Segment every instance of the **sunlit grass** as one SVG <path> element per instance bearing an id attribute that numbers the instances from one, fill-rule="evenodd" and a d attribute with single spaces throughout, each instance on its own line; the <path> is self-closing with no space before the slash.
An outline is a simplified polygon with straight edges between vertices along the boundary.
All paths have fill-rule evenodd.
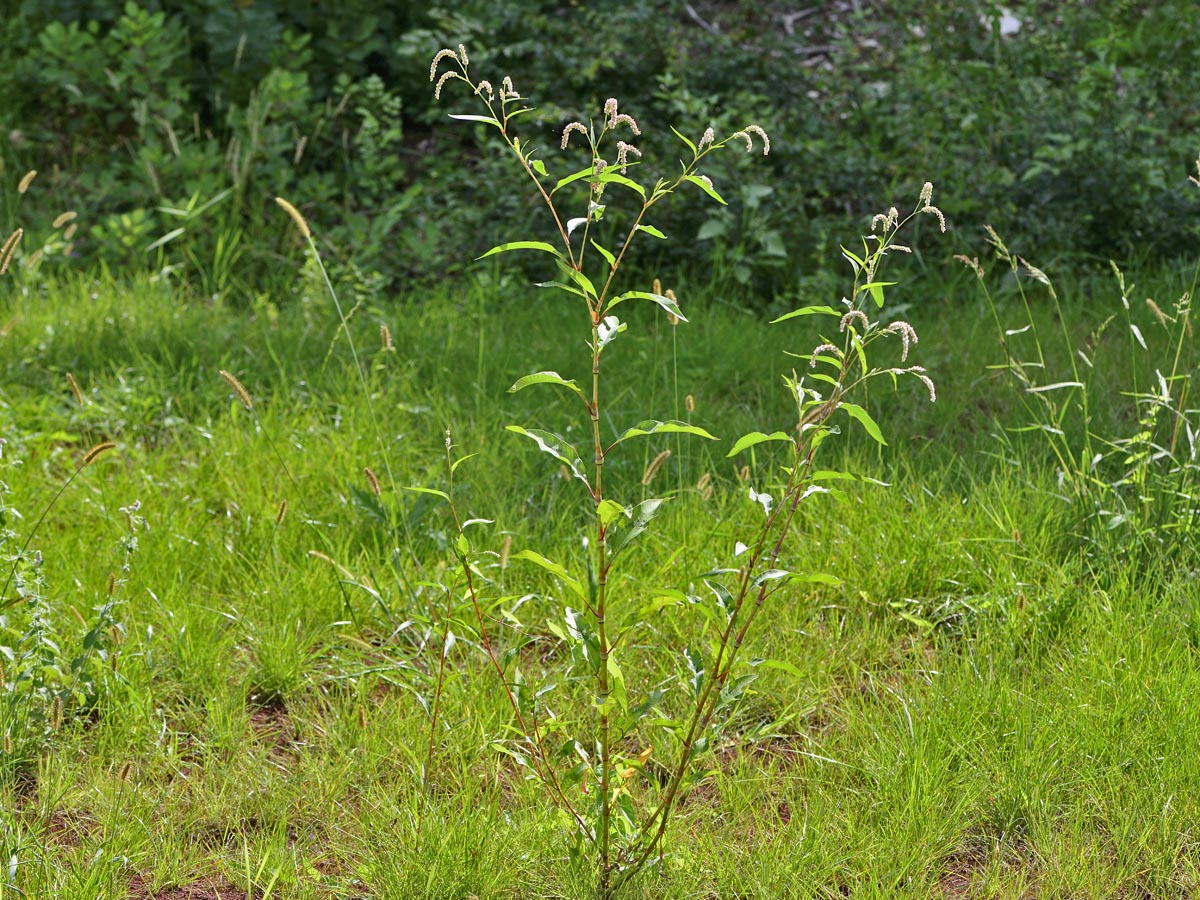
<path id="1" fill-rule="evenodd" d="M 29 518 L 47 502 L 84 449 L 106 438 L 119 445 L 71 486 L 37 537 L 56 614 L 94 606 L 117 556 L 122 507 L 137 499 L 147 520 L 119 616 L 127 630 L 117 682 L 98 710 L 71 721 L 36 765 L 0 784 L 0 860 L 17 859 L 12 883 L 28 896 L 143 896 L 187 885 L 272 897 L 586 897 L 590 879 L 570 866 L 560 828 L 510 759 L 491 748 L 510 714 L 481 654 L 463 639 L 445 689 L 430 796 L 421 793 L 430 675 L 426 608 L 439 596 L 423 583 L 453 531 L 440 507 L 385 487 L 375 499 L 362 468 L 381 468 L 367 410 L 329 310 L 316 297 L 280 299 L 276 313 L 179 302 L 169 290 L 144 282 L 115 285 L 78 280 L 2 301 L 14 324 L 0 343 L 0 418 L 13 503 Z M 870 406 L 894 441 L 882 451 L 850 432 L 842 465 L 893 484 L 853 486 L 840 510 L 814 508 L 788 548 L 797 565 L 837 574 L 844 587 L 782 595 L 745 656 L 787 660 L 803 677 L 766 668 L 705 760 L 715 774 L 686 798 L 661 867 L 633 884 L 632 897 L 1187 896 L 1198 888 L 1200 783 L 1193 760 L 1200 684 L 1200 587 L 1186 564 L 1125 571 L 1119 559 L 1092 558 L 1043 454 L 1000 454 L 992 432 L 1014 421 L 987 311 L 952 286 L 920 282 L 930 299 L 907 310 L 940 393 L 934 408 L 879 391 Z M 496 520 L 484 540 L 570 559 L 583 515 L 561 477 L 502 426 L 526 419 L 533 399 L 504 389 L 533 366 L 575 375 L 587 355 L 569 341 L 569 311 L 481 282 L 360 312 L 351 320 L 399 483 L 437 486 L 445 424 L 462 450 L 480 454 L 461 470 L 463 511 Z M 775 379 L 803 337 L 692 290 L 693 325 L 651 324 L 619 350 L 629 367 L 614 366 L 609 428 L 673 398 L 671 340 L 678 344 L 679 391 L 695 396 L 694 421 L 726 439 L 788 413 Z M 618 604 L 640 602 L 653 588 L 685 586 L 724 561 L 753 508 L 725 451 L 695 443 L 668 459 L 655 487 L 683 485 L 614 589 Z M 545 623 L 553 582 L 517 562 L 489 571 L 531 640 L 527 664 L 564 677 L 565 660 Z M 666 677 L 697 622 L 665 607 L 632 640 L 627 663 Z M 632 496 L 662 441 L 615 467 L 614 479 Z M 1059 287 L 1072 324 L 1085 333 L 1099 303 Z M 254 417 L 231 395 L 218 370 L 233 372 L 254 398 Z M 1098 413 L 1120 422 L 1122 398 L 1114 394 Z M 708 472 L 715 491 L 707 501 L 692 486 Z M 769 476 L 774 458 L 761 452 L 750 465 Z M 381 348 L 379 324 L 389 325 L 396 349 Z M 78 405 L 64 373 L 77 378 L 87 403 Z M 1173 291 L 1171 273 L 1146 291 Z"/>

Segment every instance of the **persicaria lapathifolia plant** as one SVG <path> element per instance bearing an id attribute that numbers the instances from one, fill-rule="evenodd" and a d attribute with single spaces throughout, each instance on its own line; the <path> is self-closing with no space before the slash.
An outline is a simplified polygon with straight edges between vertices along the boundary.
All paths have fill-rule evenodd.
<path id="1" fill-rule="evenodd" d="M 903 225 L 894 209 L 877 219 L 861 257 L 844 250 L 855 271 L 854 289 L 843 310 L 813 306 L 785 316 L 823 314 L 836 317 L 839 332 L 812 352 L 810 373 L 787 380 L 797 402 L 798 421 L 794 432 L 754 433 L 739 439 L 730 455 L 767 440 L 789 441 L 794 455 L 778 503 L 768 493 L 749 492 L 766 514 L 757 534 L 739 548 L 738 566 L 706 575 L 713 602 L 670 591 L 664 596 L 700 605 L 718 626 L 719 637 L 706 650 L 687 648 L 680 666 L 691 710 L 682 720 L 668 719 L 658 707 L 666 692 L 660 687 L 638 696 L 618 661 L 631 630 L 642 622 L 645 604 L 613 593 L 615 566 L 630 543 L 645 531 L 665 500 L 651 499 L 628 505 L 616 499 L 604 471 L 615 451 L 631 438 L 675 432 L 715 440 L 706 430 L 680 421 L 648 419 L 606 436 L 601 428 L 603 354 L 627 326 L 614 312 L 626 300 L 649 300 L 680 322 L 687 321 L 672 291 L 627 289 L 618 278 L 634 239 L 667 239 L 649 219 L 655 205 L 680 189 L 695 189 L 722 203 L 717 187 L 701 172 L 705 158 L 729 145 L 768 154 L 771 143 L 762 128 L 754 124 L 719 140 L 710 127 L 695 142 L 672 128 L 686 150 L 677 176 L 641 181 L 642 151 L 632 142 L 643 133 L 637 121 L 609 98 L 597 123 L 569 122 L 561 133 L 559 151 L 586 150 L 586 164 L 556 178 L 537 148 L 514 133 L 515 120 L 532 110 L 506 76 L 498 86 L 472 77 L 466 49 L 438 51 L 429 69 L 437 98 L 450 84 L 462 82 L 483 107 L 482 113 L 451 117 L 493 128 L 531 181 L 554 225 L 555 240 L 515 240 L 492 248 L 483 257 L 524 249 L 552 256 L 559 277 L 540 286 L 568 293 L 586 310 L 591 380 L 582 384 L 549 370 L 519 378 L 509 391 L 552 384 L 577 396 L 591 448 L 578 448 L 559 433 L 509 425 L 566 468 L 589 497 L 593 512 L 580 574 L 529 548 L 513 555 L 551 572 L 571 600 L 550 628 L 572 650 L 572 675 L 589 680 L 595 701 L 569 720 L 570 710 L 549 708 L 550 686 L 529 686 L 519 668 L 507 668 L 516 654 L 497 655 L 476 592 L 479 553 L 460 527 L 456 547 L 484 648 L 505 687 L 521 737 L 505 749 L 535 773 L 574 828 L 576 857 L 594 853 L 600 895 L 606 899 L 660 853 L 671 815 L 694 773 L 693 759 L 707 744 L 710 730 L 749 682 L 729 676 L 749 628 L 770 596 L 789 583 L 833 581 L 829 576 L 795 573 L 776 568 L 800 501 L 825 489 L 816 482 L 831 474 L 813 471 L 813 454 L 831 431 L 826 422 L 841 409 L 863 424 L 876 440 L 884 439 L 864 408 L 844 401 L 845 394 L 877 374 L 912 375 L 934 387 L 920 366 L 869 367 L 866 348 L 885 334 L 902 338 L 902 363 L 917 335 L 905 322 L 883 327 L 869 320 L 869 301 L 882 305 L 886 283 L 878 280 L 878 270 Z M 930 203 L 928 185 L 916 212 L 942 216 Z M 673 739 L 657 747 L 647 733 L 662 730 Z"/>

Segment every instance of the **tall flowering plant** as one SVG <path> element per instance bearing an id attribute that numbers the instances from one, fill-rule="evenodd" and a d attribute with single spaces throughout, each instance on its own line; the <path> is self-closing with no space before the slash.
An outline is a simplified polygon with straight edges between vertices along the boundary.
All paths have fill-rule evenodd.
<path id="1" fill-rule="evenodd" d="M 473 607 L 479 640 L 511 705 L 516 737 L 501 747 L 536 777 L 573 831 L 576 858 L 594 860 L 600 897 L 608 898 L 663 851 L 669 823 L 688 787 L 704 777 L 695 763 L 753 676 L 732 674 L 748 632 L 773 596 L 796 585 L 837 583 L 831 576 L 782 569 L 786 541 L 802 501 L 831 490 L 821 482 L 842 475 L 813 468 L 818 447 L 833 433 L 832 418 L 843 412 L 883 443 L 881 431 L 864 408 L 844 398 L 864 382 L 879 375 L 918 377 L 933 395 L 933 384 L 919 365 L 872 366 L 867 349 L 885 335 L 901 338 L 903 364 L 917 334 L 903 321 L 884 326 L 872 321 L 869 309 L 883 306 L 885 288 L 879 270 L 904 225 L 895 209 L 877 217 L 860 254 L 842 251 L 854 270 L 853 290 L 841 309 L 813 305 L 783 316 L 833 316 L 839 331 L 807 354 L 810 371 L 784 379 L 796 403 L 797 421 L 789 431 L 747 433 L 733 444 L 729 457 L 766 442 L 785 444 L 784 483 L 747 494 L 764 514 L 755 531 L 735 547 L 731 566 L 704 575 L 704 597 L 666 590 L 637 598 L 613 578 L 628 547 L 650 527 L 667 498 L 625 502 L 607 474 L 612 458 L 632 440 L 669 433 L 716 441 L 703 427 L 672 419 L 646 419 L 605 434 L 605 367 L 612 345 L 627 328 L 616 308 L 628 301 L 650 301 L 679 323 L 687 321 L 676 295 L 659 284 L 629 286 L 621 274 L 634 241 L 668 239 L 652 220 L 655 206 L 678 191 L 694 189 L 723 204 L 718 187 L 701 171 L 708 156 L 731 146 L 768 155 L 770 138 L 758 124 L 719 138 L 710 127 L 695 140 L 672 128 L 683 148 L 678 175 L 642 179 L 641 125 L 611 98 L 596 122 L 570 122 L 561 130 L 560 152 L 583 151 L 584 163 L 556 176 L 538 147 L 517 134 L 516 121 L 533 110 L 506 76 L 498 85 L 473 77 L 466 48 L 438 51 L 429 71 L 438 99 L 449 86 L 461 86 L 480 104 L 480 112 L 450 117 L 491 128 L 527 176 L 553 226 L 553 240 L 513 240 L 491 248 L 483 257 L 519 250 L 543 254 L 557 275 L 539 286 L 568 294 L 578 303 L 587 347 L 585 378 L 578 380 L 545 369 L 517 379 L 510 392 L 546 385 L 574 396 L 588 444 L 575 444 L 560 432 L 515 424 L 507 427 L 562 465 L 586 495 L 591 509 L 582 559 L 573 567 L 527 548 L 510 556 L 550 572 L 560 587 L 561 607 L 550 629 L 571 650 L 571 675 L 588 683 L 593 701 L 576 710 L 552 704 L 554 686 L 530 684 L 513 654 L 499 647 L 479 596 L 486 556 L 475 544 L 457 508 L 452 479 L 460 463 L 447 436 L 448 491 L 439 491 L 459 524 L 455 551 L 465 596 Z M 665 606 L 698 609 L 708 621 L 711 641 L 680 652 L 678 687 L 642 689 L 628 677 L 631 636 L 643 623 L 648 608 Z M 945 228 L 927 187 L 915 212 L 934 215 Z M 666 710 L 682 695 L 683 713 Z"/>

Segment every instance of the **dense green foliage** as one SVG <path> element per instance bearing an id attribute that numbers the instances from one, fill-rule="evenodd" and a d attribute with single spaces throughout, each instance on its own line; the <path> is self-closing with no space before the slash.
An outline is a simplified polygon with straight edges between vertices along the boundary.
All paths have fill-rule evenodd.
<path id="1" fill-rule="evenodd" d="M 95 0 L 28 0 L 4 23 L 0 93 L 0 155 L 11 178 L 32 167 L 44 173 L 32 202 L 49 218 L 69 207 L 82 215 L 72 251 L 84 259 L 186 272 L 186 284 L 207 296 L 231 290 L 245 299 L 262 290 L 260 274 L 292 246 L 268 209 L 271 195 L 292 196 L 312 218 L 339 277 L 369 297 L 415 277 L 438 277 L 462 265 L 461 240 L 481 250 L 505 238 L 502 223 L 529 213 L 513 192 L 476 187 L 515 183 L 500 159 L 470 136 L 446 129 L 425 74 L 430 48 L 469 43 L 480 71 L 512 76 L 517 86 L 552 85 L 575 106 L 561 109 L 533 95 L 546 147 L 557 146 L 559 128 L 615 97 L 646 126 L 645 146 L 658 157 L 673 151 L 667 123 L 699 132 L 709 125 L 728 133 L 750 109 L 774 138 L 770 165 L 750 173 L 739 159 L 720 162 L 709 173 L 718 185 L 740 184 L 727 210 L 684 205 L 666 226 L 674 239 L 654 268 L 686 267 L 700 250 L 724 283 L 751 283 L 764 295 L 821 280 L 820 263 L 835 236 L 887 198 L 912 196 L 924 180 L 934 181 L 956 232 L 954 250 L 976 253 L 982 242 L 976 226 L 988 221 L 1045 262 L 1059 254 L 1176 256 L 1196 223 L 1179 198 L 1200 116 L 1200 24 L 1185 0 L 1154 4 L 1013 2 L 1007 13 L 991 2 L 820 3 L 799 11 L 770 3 L 464 3 L 425 10 L 368 0 L 345 0 L 333 17 L 317 3 L 129 0 L 124 6 Z M 74 265 L 48 237 L 44 264 Z"/>

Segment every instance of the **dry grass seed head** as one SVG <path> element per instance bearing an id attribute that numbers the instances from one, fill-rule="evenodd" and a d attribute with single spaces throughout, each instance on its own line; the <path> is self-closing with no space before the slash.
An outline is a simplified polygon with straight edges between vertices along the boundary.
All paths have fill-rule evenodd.
<path id="1" fill-rule="evenodd" d="M 52 221 L 52 228 L 56 229 L 72 221 L 77 217 L 77 213 L 74 211 L 68 211 L 62 213 Z"/>
<path id="2" fill-rule="evenodd" d="M 23 228 L 18 228 L 7 238 L 0 250 L 0 275 L 3 275 L 8 269 L 15 251 L 23 236 Z"/>
<path id="3" fill-rule="evenodd" d="M 956 254 L 953 258 L 962 263 L 973 271 L 978 279 L 983 280 L 985 272 L 979 262 L 977 257 L 970 257 L 960 254 Z"/>
<path id="4" fill-rule="evenodd" d="M 1166 326 L 1171 319 L 1165 313 L 1156 303 L 1152 298 L 1147 297 L 1145 302 L 1157 321 L 1161 325 Z"/>
<path id="5" fill-rule="evenodd" d="M 642 486 L 647 486 L 651 483 L 661 467 L 671 455 L 670 449 L 665 449 L 657 454 L 646 468 L 642 477 L 641 482 Z"/>
<path id="6" fill-rule="evenodd" d="M 281 197 L 276 197 L 275 201 L 286 213 L 290 217 L 303 238 L 310 239 L 312 234 L 311 230 L 305 218 L 294 205 L 287 200 Z"/>
<path id="7" fill-rule="evenodd" d="M 29 170 L 22 178 L 18 184 L 18 194 L 25 194 L 35 179 L 38 173 L 37 170 Z"/>
<path id="8" fill-rule="evenodd" d="M 372 493 L 375 497 L 380 497 L 382 493 L 381 485 L 378 477 L 374 471 L 369 467 L 364 467 L 363 472 Z"/>
<path id="9" fill-rule="evenodd" d="M 86 467 L 94 463 L 100 456 L 116 447 L 115 443 L 111 441 L 104 441 L 92 447 L 85 455 L 82 460 L 80 468 Z"/>
<path id="10" fill-rule="evenodd" d="M 385 324 L 381 324 L 380 329 L 381 349 L 384 351 L 390 351 L 394 352 L 395 348 L 389 327 Z"/>
<path id="11" fill-rule="evenodd" d="M 250 412 L 253 408 L 253 401 L 250 394 L 241 382 L 233 375 L 225 370 L 219 370 L 219 374 L 227 384 L 244 407 Z"/>
<path id="12" fill-rule="evenodd" d="M 286 518 L 288 510 L 288 501 L 285 497 L 279 503 L 274 521 L 277 526 L 282 525 Z"/>
<path id="13" fill-rule="evenodd" d="M 72 373 L 68 372 L 66 375 L 66 379 L 79 406 L 83 407 L 85 404 L 85 400 L 79 384 Z"/>

